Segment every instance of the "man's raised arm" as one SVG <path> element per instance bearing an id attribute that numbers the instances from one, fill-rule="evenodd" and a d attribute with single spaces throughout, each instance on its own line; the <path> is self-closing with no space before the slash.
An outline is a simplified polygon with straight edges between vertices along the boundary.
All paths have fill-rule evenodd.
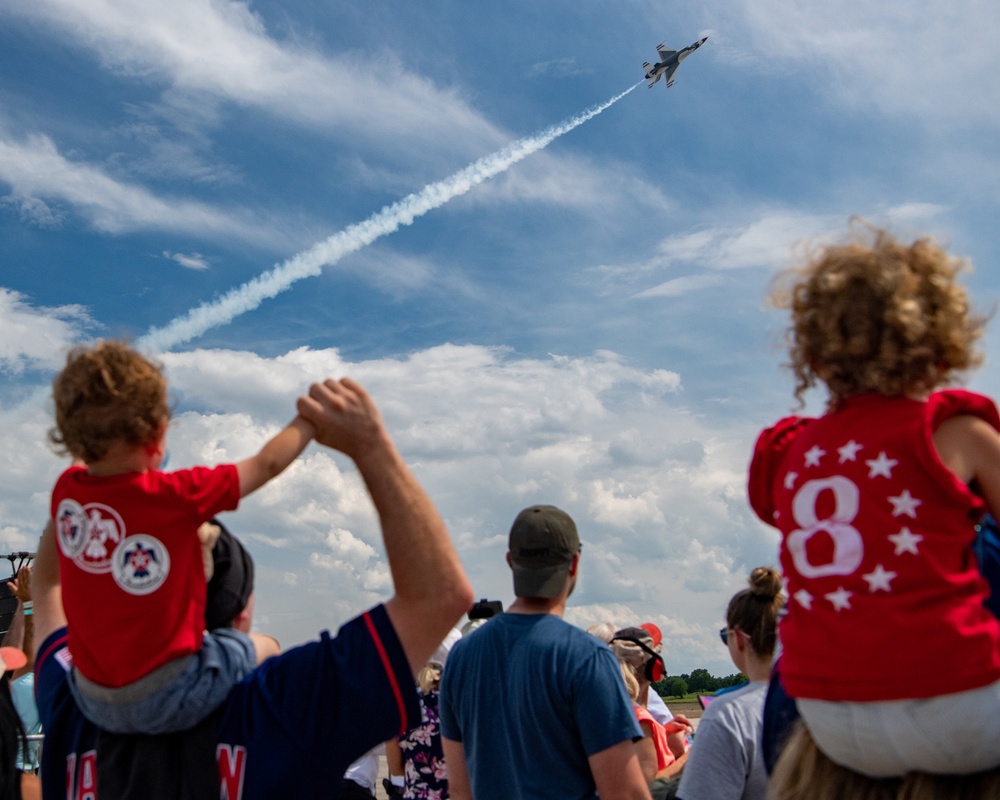
<path id="1" fill-rule="evenodd" d="M 37 655 L 38 649 L 48 636 L 56 630 L 66 625 L 66 620 L 62 606 L 61 589 L 54 529 L 51 519 L 45 527 L 39 543 L 30 579 L 31 591 L 34 609 L 33 642 L 33 650 Z"/>
<path id="2" fill-rule="evenodd" d="M 414 673 L 421 668 L 448 632 L 474 602 L 473 593 L 443 521 L 431 501 L 400 456 L 385 429 L 378 409 L 363 388 L 348 377 L 338 381 L 330 379 L 310 387 L 309 396 L 298 400 L 298 412 L 317 428 L 316 441 L 344 453 L 353 459 L 365 482 L 380 519 L 387 554 L 396 594 L 385 605 Z"/>

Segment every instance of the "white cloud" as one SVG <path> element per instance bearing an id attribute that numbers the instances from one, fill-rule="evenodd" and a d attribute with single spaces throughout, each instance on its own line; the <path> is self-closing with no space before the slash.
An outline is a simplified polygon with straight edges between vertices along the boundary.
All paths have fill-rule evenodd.
<path id="1" fill-rule="evenodd" d="M 633 295 L 636 298 L 663 297 L 677 297 L 691 292 L 709 288 L 719 285 L 723 279 L 719 274 L 700 274 L 698 275 L 689 275 L 671 279 L 656 286 Z"/>
<path id="2" fill-rule="evenodd" d="M 989 0 L 934 1 L 917 6 L 905 0 L 889 0 L 877 3 L 858 3 L 851 0 L 835 0 L 819 4 L 805 4 L 789 0 L 746 0 L 741 4 L 744 26 L 726 25 L 730 31 L 739 28 L 748 41 L 743 46 L 733 35 L 726 41 L 727 49 L 735 54 L 744 46 L 771 62 L 776 60 L 797 69 L 815 69 L 829 94 L 854 109 L 876 108 L 886 115 L 919 118 L 930 130 L 952 131 L 983 122 L 995 127 L 1000 121 L 1000 85 L 995 78 L 1000 69 L 1000 53 L 995 46 L 995 32 L 1000 24 L 1000 7 Z"/>
<path id="3" fill-rule="evenodd" d="M 81 337 L 84 331 L 93 325 L 88 313 L 82 306 L 68 305 L 48 308 L 32 305 L 27 297 L 13 290 L 0 287 L 0 370 L 20 375 L 25 369 L 54 369 L 65 356 L 65 351 Z"/>
<path id="4" fill-rule="evenodd" d="M 275 239 L 285 241 L 271 228 L 249 219 L 245 212 L 225 213 L 200 202 L 180 199 L 169 200 L 158 197 L 141 186 L 120 181 L 97 166 L 72 161 L 63 156 L 48 136 L 31 134 L 22 141 L 5 138 L 0 131 L 0 179 L 12 187 L 12 197 L 29 204 L 37 198 L 56 199 L 71 206 L 99 231 L 117 233 L 145 229 L 173 231 L 205 236 L 235 237 L 247 242 L 275 244 Z"/>
<path id="5" fill-rule="evenodd" d="M 726 279 L 718 273 L 726 270 L 761 269 L 772 271 L 785 267 L 813 247 L 844 238 L 848 230 L 848 216 L 838 214 L 814 214 L 792 211 L 766 209 L 745 215 L 742 225 L 735 220 L 727 226 L 706 227 L 668 236 L 660 242 L 654 255 L 644 261 L 600 266 L 594 269 L 614 286 L 621 287 L 625 281 L 640 285 L 665 271 L 698 269 L 699 272 L 676 276 L 632 294 L 632 298 L 675 297 L 720 285 Z M 872 208 L 859 215 L 875 225 L 886 226 L 903 238 L 924 235 L 946 209 L 938 204 L 914 201 L 887 208 Z"/>
<path id="6" fill-rule="evenodd" d="M 74 44 L 94 51 L 107 66 L 135 79 L 165 81 L 176 90 L 207 93 L 234 103 L 324 129 L 341 128 L 393 148 L 415 148 L 430 141 L 446 140 L 453 149 L 473 140 L 499 142 L 497 131 L 452 90 L 438 88 L 430 81 L 407 70 L 393 53 L 378 53 L 379 69 L 373 69 L 373 58 L 328 57 L 293 41 L 279 41 L 270 34 L 248 3 L 225 0 L 178 0 L 165 4 L 150 4 L 142 0 L 42 0 L 5 7 L 4 12 L 43 21 Z"/>
<path id="7" fill-rule="evenodd" d="M 201 254 L 196 252 L 191 254 L 173 253 L 169 251 L 163 251 L 164 257 L 174 261 L 181 266 L 193 270 L 207 270 L 209 266 L 208 262 Z"/>

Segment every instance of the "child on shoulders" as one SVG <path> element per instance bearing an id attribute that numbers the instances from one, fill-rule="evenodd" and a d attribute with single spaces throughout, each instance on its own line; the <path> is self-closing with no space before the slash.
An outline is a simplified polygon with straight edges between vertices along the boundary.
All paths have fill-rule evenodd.
<path id="1" fill-rule="evenodd" d="M 235 464 L 161 472 L 169 414 L 166 381 L 159 367 L 122 342 L 104 340 L 93 347 L 74 348 L 53 385 L 56 425 L 50 433 L 51 442 L 74 458 L 74 464 L 59 477 L 52 494 L 51 511 L 59 549 L 60 574 L 74 667 L 69 684 L 82 711 L 95 723 L 109 732 L 157 734 L 192 728 L 221 704 L 232 686 L 261 661 L 278 651 L 277 643 L 268 637 L 227 629 L 205 632 L 206 573 L 214 538 L 198 532 L 200 525 L 220 512 L 235 509 L 240 500 L 280 473 L 301 453 L 315 433 L 311 424 L 298 416 L 253 456 Z"/>
<path id="2" fill-rule="evenodd" d="M 826 414 L 817 418 L 790 416 L 760 434 L 749 470 L 750 503 L 761 519 L 781 530 L 781 569 L 787 579 L 788 613 L 781 623 L 782 677 L 819 749 L 835 762 L 872 777 L 898 776 L 911 771 L 961 775 L 1000 766 L 1000 622 L 982 605 L 989 592 L 972 553 L 976 522 L 989 510 L 1000 512 L 1000 415 L 991 399 L 963 390 L 938 390 L 962 371 L 980 364 L 973 344 L 981 334 L 984 320 L 971 314 L 966 294 L 955 280 L 963 265 L 926 237 L 905 245 L 885 232 L 860 225 L 861 233 L 845 244 L 826 247 L 802 269 L 789 272 L 790 290 L 772 296 L 777 306 L 791 309 L 789 344 L 797 397 L 820 382 L 830 393 Z"/>

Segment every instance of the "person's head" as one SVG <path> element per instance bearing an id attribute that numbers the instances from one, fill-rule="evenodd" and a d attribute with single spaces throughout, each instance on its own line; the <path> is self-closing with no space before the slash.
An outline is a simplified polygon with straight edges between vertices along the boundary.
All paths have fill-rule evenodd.
<path id="1" fill-rule="evenodd" d="M 68 355 L 66 365 L 53 381 L 53 393 L 56 426 L 49 431 L 49 438 L 59 451 L 88 464 L 102 459 L 114 445 L 123 443 L 133 448 L 153 448 L 159 446 L 170 418 L 166 380 L 159 365 L 149 360 L 123 342 L 106 339 L 91 347 L 76 347 Z"/>
<path id="2" fill-rule="evenodd" d="M 249 553 L 238 539 L 229 532 L 216 518 L 210 522 L 219 527 L 220 532 L 212 551 L 214 570 L 212 577 L 207 584 L 205 618 L 207 630 L 230 627 L 249 633 L 252 623 L 254 575 L 254 563 Z"/>
<path id="3" fill-rule="evenodd" d="M 982 333 L 984 318 L 971 314 L 966 292 L 955 280 L 966 263 L 949 255 L 929 237 L 904 244 L 885 231 L 857 222 L 853 227 L 851 239 L 847 243 L 822 248 L 804 267 L 788 270 L 779 277 L 770 299 L 775 306 L 791 310 L 791 325 L 787 333 L 792 367 L 796 380 L 796 396 L 801 402 L 806 391 L 820 381 L 826 384 L 832 405 L 850 396 L 869 392 L 892 396 L 921 395 L 951 380 L 955 372 L 977 367 L 982 358 L 972 345 Z"/>
<path id="4" fill-rule="evenodd" d="M 640 687 L 648 683 L 654 683 L 666 676 L 665 666 L 659 651 L 661 640 L 644 626 L 623 628 L 615 632 L 610 642 L 610 646 L 620 661 L 630 666 Z M 651 626 L 658 635 L 660 629 Z"/>
<path id="5" fill-rule="evenodd" d="M 742 636 L 756 656 L 769 659 L 773 655 L 777 639 L 777 620 L 785 601 L 780 573 L 772 567 L 759 567 L 753 570 L 749 578 L 749 587 L 735 594 L 730 600 L 726 614 L 725 640 L 731 655 L 737 646 L 732 637 Z"/>
<path id="6" fill-rule="evenodd" d="M 511 528 L 507 558 L 513 572 L 514 594 L 519 598 L 532 598 L 553 599 L 572 592 L 581 545 L 574 521 L 563 511 L 549 504 L 528 507 L 519 513 Z"/>
<path id="7" fill-rule="evenodd" d="M 587 632 L 595 636 L 606 644 L 609 644 L 614 636 L 616 628 L 614 624 L 610 622 L 603 622 L 592 625 L 587 628 Z"/>

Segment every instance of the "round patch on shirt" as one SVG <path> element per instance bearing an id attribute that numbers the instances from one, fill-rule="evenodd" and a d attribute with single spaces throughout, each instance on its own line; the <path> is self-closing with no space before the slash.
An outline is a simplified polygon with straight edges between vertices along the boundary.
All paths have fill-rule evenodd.
<path id="1" fill-rule="evenodd" d="M 81 553 L 87 542 L 87 518 L 83 508 L 77 501 L 66 498 L 59 503 L 55 519 L 55 525 L 57 541 L 61 551 L 67 558 L 74 559 Z"/>
<path id="2" fill-rule="evenodd" d="M 82 509 L 85 520 L 83 546 L 72 558 L 75 564 L 85 571 L 96 574 L 101 574 L 110 572 L 112 553 L 125 537 L 126 533 L 125 525 L 120 515 L 115 509 L 100 503 L 88 503 Z"/>
<path id="3" fill-rule="evenodd" d="M 155 537 L 145 534 L 137 534 L 128 537 L 115 548 L 111 560 L 111 569 L 115 582 L 126 592 L 136 595 L 145 595 L 153 592 L 161 586 L 169 573 L 170 559 L 166 547 Z"/>

